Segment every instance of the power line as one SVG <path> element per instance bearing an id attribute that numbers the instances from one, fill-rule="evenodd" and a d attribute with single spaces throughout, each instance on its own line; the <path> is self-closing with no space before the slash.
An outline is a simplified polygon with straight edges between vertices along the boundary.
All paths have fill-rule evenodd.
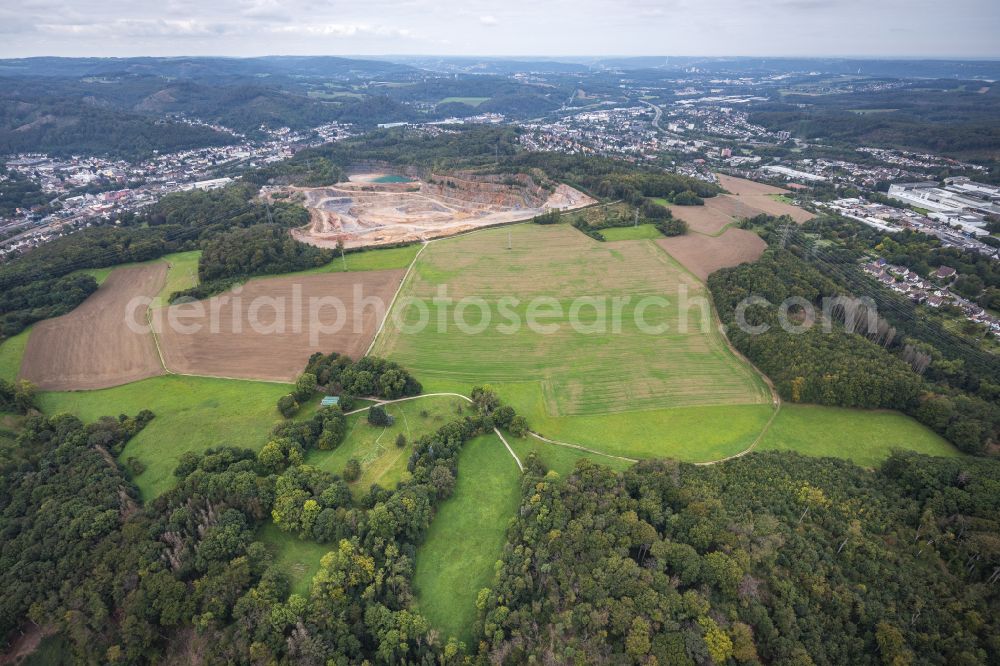
<path id="1" fill-rule="evenodd" d="M 918 320 L 916 312 L 897 302 L 895 298 L 865 276 L 859 273 L 856 264 L 834 257 L 819 249 L 815 241 L 796 229 L 794 233 L 802 235 L 799 241 L 805 251 L 835 274 L 850 287 L 873 299 L 882 309 L 893 314 L 898 318 L 913 325 L 918 330 L 914 332 L 927 341 L 948 347 L 956 347 L 969 353 L 979 360 L 992 365 L 998 361 L 994 356 L 980 349 L 965 339 L 951 334 L 942 329 L 938 330 L 929 327 Z"/>

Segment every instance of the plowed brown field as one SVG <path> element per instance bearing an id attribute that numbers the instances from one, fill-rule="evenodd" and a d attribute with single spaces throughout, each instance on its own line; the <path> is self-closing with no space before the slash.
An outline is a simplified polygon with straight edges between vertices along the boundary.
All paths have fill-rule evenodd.
<path id="1" fill-rule="evenodd" d="M 132 331 L 126 323 L 129 302 L 136 297 L 155 297 L 164 286 L 167 270 L 165 261 L 145 265 L 115 269 L 96 292 L 69 314 L 36 324 L 29 338 L 22 363 L 20 376 L 47 390 L 78 390 L 107 388 L 158 375 L 163 373 L 151 334 Z M 145 306 L 134 309 L 131 313 L 138 327 L 145 327 Z"/>
<path id="2" fill-rule="evenodd" d="M 740 229 L 730 229 L 718 237 L 713 237 L 700 234 L 689 234 L 682 236 L 660 239 L 655 241 L 687 269 L 704 282 L 712 272 L 720 269 L 754 261 L 759 258 L 767 247 L 766 243 L 755 233 Z"/>
<path id="3" fill-rule="evenodd" d="M 371 306 L 356 311 L 355 305 L 377 300 L 387 308 L 405 272 L 401 269 L 260 279 L 252 280 L 237 291 L 230 291 L 197 304 L 175 305 L 155 311 L 153 320 L 167 368 L 175 373 L 277 381 L 293 381 L 302 370 L 311 354 L 337 352 L 356 358 L 363 356 L 381 322 L 382 312 Z M 310 305 L 311 301 L 331 297 L 343 304 L 343 325 L 338 331 L 331 331 L 338 319 L 338 308 L 330 304 L 315 308 Z M 181 325 L 171 325 L 171 317 Z"/>
<path id="4" fill-rule="evenodd" d="M 753 217 L 762 213 L 776 216 L 787 215 L 800 224 L 814 217 L 812 213 L 801 208 L 773 199 L 773 195 L 788 194 L 788 191 L 769 185 L 719 174 L 720 185 L 733 194 L 725 194 L 705 199 L 705 206 L 669 206 L 674 216 L 687 222 L 692 231 L 703 234 L 714 235 L 719 234 L 726 226 L 743 218 Z"/>

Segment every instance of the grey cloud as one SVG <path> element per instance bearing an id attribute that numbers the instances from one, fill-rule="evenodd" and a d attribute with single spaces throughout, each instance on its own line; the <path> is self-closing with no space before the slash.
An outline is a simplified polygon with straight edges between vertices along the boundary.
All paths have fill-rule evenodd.
<path id="1" fill-rule="evenodd" d="M 490 0 L 236 0 L 160 0 L 154 3 L 130 0 L 4 0 L 0 13 L 0 56 L 46 55 L 175 55 L 201 53 L 241 55 L 421 53 L 511 55 L 556 55 L 588 52 L 598 55 L 929 55 L 1000 56 L 1000 4 L 995 0 L 953 0 L 947 6 L 928 0 L 620 0 L 509 0 L 503 4 Z"/>

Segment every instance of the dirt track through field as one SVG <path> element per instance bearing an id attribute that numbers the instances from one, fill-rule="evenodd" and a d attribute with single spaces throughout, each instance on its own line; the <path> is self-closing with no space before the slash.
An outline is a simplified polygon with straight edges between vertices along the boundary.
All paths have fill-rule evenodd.
<path id="1" fill-rule="evenodd" d="M 365 354 L 382 319 L 382 312 L 370 305 L 356 311 L 355 306 L 370 299 L 388 306 L 404 274 L 404 270 L 385 270 L 250 280 L 239 292 L 231 291 L 196 304 L 176 305 L 156 311 L 153 320 L 167 368 L 174 373 L 276 381 L 293 381 L 302 370 L 311 354 L 338 352 L 356 359 Z M 339 331 L 332 330 L 339 316 L 335 305 L 325 305 L 314 312 L 322 327 L 314 326 L 310 300 L 330 297 L 342 303 L 346 317 Z M 198 327 L 197 332 L 185 333 L 186 327 Z M 170 325 L 171 316 L 182 326 Z"/>
<path id="2" fill-rule="evenodd" d="M 164 261 L 145 265 L 115 269 L 100 288 L 83 303 L 69 314 L 36 324 L 30 335 L 22 363 L 20 376 L 45 390 L 79 390 L 107 388 L 163 374 L 151 333 L 133 332 L 126 324 L 127 306 L 134 297 L 144 296 L 150 298 L 157 295 L 165 283 L 168 266 Z M 145 307 L 138 307 L 133 313 L 136 325 L 145 326 Z"/>

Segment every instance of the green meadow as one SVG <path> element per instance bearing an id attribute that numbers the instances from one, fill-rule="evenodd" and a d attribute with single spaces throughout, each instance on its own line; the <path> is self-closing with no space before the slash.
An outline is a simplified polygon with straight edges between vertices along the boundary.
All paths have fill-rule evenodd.
<path id="1" fill-rule="evenodd" d="M 0 378 L 10 381 L 15 381 L 20 370 L 22 360 L 31 330 L 30 327 L 20 333 L 0 343 Z"/>
<path id="2" fill-rule="evenodd" d="M 278 398 L 289 391 L 289 385 L 272 383 L 172 375 L 164 375 L 108 389 L 72 392 L 46 392 L 39 394 L 37 402 L 45 414 L 70 413 L 89 423 L 104 415 L 135 414 L 144 408 L 153 411 L 157 417 L 127 444 L 120 457 L 123 462 L 135 456 L 146 468 L 135 480 L 144 498 L 149 500 L 170 488 L 174 482 L 173 472 L 182 454 L 189 451 L 200 452 L 212 447 L 226 445 L 258 449 L 266 443 L 270 429 L 282 419 L 275 406 Z M 312 410 L 305 406 L 300 414 L 308 415 Z"/>
<path id="3" fill-rule="evenodd" d="M 531 381 L 540 383 L 547 413 L 553 416 L 583 416 L 689 406 L 769 403 L 768 389 L 756 372 L 733 354 L 720 333 L 707 300 L 707 289 L 652 242 L 599 243 L 564 225 L 520 225 L 502 229 L 494 229 L 431 243 L 416 261 L 386 328 L 376 342 L 373 353 L 401 362 L 423 381 L 446 380 L 467 384 L 480 383 L 502 384 Z M 474 305 L 463 310 L 464 331 L 456 320 L 457 308 L 441 308 L 434 302 L 444 288 L 454 303 L 466 297 Z M 705 303 L 682 310 L 672 305 L 683 297 Z M 411 300 L 420 298 L 427 307 L 424 311 Z M 689 318 L 687 330 L 682 330 L 682 318 Z M 509 232 L 513 249 L 506 249 Z"/>
<path id="4" fill-rule="evenodd" d="M 697 406 L 569 416 L 553 416 L 548 413 L 540 382 L 511 382 L 491 384 L 505 402 L 527 418 L 532 430 L 550 439 L 580 445 L 613 455 L 637 459 L 663 457 L 670 457 L 689 462 L 703 462 L 715 460 L 737 453 L 749 447 L 762 431 L 774 410 L 770 404 L 716 406 Z M 475 384 L 432 379 L 423 382 L 426 392 L 456 392 L 468 395 Z"/>
<path id="5" fill-rule="evenodd" d="M 367 420 L 367 411 L 348 415 L 348 433 L 341 445 L 330 451 L 310 450 L 306 463 L 339 476 L 348 460 L 356 459 L 361 463 L 362 473 L 358 480 L 350 484 L 353 493 L 360 495 L 367 492 L 371 485 L 376 483 L 385 488 L 393 488 L 402 480 L 408 479 L 407 463 L 416 439 L 434 432 L 447 423 L 460 418 L 470 409 L 469 404 L 457 397 L 430 396 L 386 405 L 386 412 L 395 419 L 393 425 L 386 427 L 371 426 Z M 406 445 L 400 448 L 395 445 L 398 434 L 406 436 Z"/>
<path id="6" fill-rule="evenodd" d="M 445 639 L 452 636 L 469 643 L 472 637 L 472 625 L 476 616 L 475 600 L 480 590 L 491 585 L 495 566 L 502 553 L 508 521 L 515 516 L 520 500 L 519 471 L 515 462 L 496 435 L 485 435 L 468 442 L 459 455 L 457 480 L 453 496 L 441 504 L 423 543 L 417 551 L 413 582 L 418 608 Z"/>
<path id="7" fill-rule="evenodd" d="M 289 577 L 291 584 L 291 593 L 308 597 L 313 578 L 320 568 L 320 561 L 325 554 L 336 548 L 335 544 L 324 544 L 303 540 L 294 535 L 281 531 L 273 522 L 267 521 L 257 534 L 256 539 L 264 543 L 274 558 L 274 564 Z"/>
<path id="8" fill-rule="evenodd" d="M 814 405 L 799 405 L 786 403 L 758 447 L 761 450 L 792 450 L 807 455 L 846 458 L 861 466 L 874 467 L 887 458 L 894 449 L 904 449 L 927 455 L 948 457 L 962 455 L 957 449 L 941 437 L 912 418 L 898 412 L 877 410 L 847 409 Z"/>
<path id="9" fill-rule="evenodd" d="M 198 273 L 198 265 L 201 254 L 200 250 L 177 253 L 164 256 L 162 260 L 168 262 L 168 272 L 165 284 L 158 296 L 165 304 L 168 300 L 171 294 L 197 286 L 199 282 Z"/>
<path id="10" fill-rule="evenodd" d="M 399 269 L 404 269 L 408 267 L 421 248 L 421 244 L 416 243 L 405 246 L 379 249 L 374 249 L 357 252 L 346 253 L 343 257 L 338 257 L 328 263 L 321 266 L 303 271 L 285 274 L 283 276 L 311 275 L 351 271 L 365 271 Z"/>
<path id="11" fill-rule="evenodd" d="M 623 227 L 613 227 L 601 229 L 600 232 L 608 242 L 631 240 L 642 240 L 649 239 L 653 240 L 664 237 L 653 224 L 642 224 L 637 226 Z"/>
<path id="12" fill-rule="evenodd" d="M 157 262 L 166 262 L 168 266 L 168 273 L 164 289 L 160 292 L 159 297 L 165 301 L 171 293 L 198 285 L 198 261 L 201 255 L 200 249 L 191 251 L 174 253 L 144 262 L 135 262 L 106 267 L 89 269 L 82 269 L 74 272 L 74 274 L 84 274 L 93 276 L 100 286 L 103 283 L 114 269 L 151 264 Z"/>
<path id="13" fill-rule="evenodd" d="M 474 107 L 477 107 L 491 98 L 487 97 L 447 97 L 440 100 L 437 104 L 459 103 Z"/>
<path id="14" fill-rule="evenodd" d="M 621 471 L 631 466 L 631 462 L 544 442 L 530 436 L 522 438 L 517 438 L 505 432 L 506 440 L 524 464 L 530 455 L 534 454 L 547 470 L 556 472 L 562 476 L 570 475 L 579 459 L 587 458 L 595 463 Z"/>

